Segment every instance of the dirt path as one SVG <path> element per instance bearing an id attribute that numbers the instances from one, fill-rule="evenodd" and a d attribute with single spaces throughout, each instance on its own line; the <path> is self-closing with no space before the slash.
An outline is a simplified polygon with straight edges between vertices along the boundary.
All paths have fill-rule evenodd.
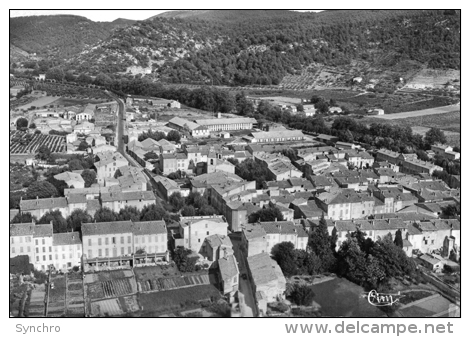
<path id="1" fill-rule="evenodd" d="M 421 110 L 411 111 L 399 113 L 391 114 L 379 115 L 373 117 L 375 118 L 385 119 L 389 120 L 398 119 L 404 118 L 415 117 L 430 115 L 446 113 L 460 111 L 460 104 L 452 105 L 434 108 Z"/>

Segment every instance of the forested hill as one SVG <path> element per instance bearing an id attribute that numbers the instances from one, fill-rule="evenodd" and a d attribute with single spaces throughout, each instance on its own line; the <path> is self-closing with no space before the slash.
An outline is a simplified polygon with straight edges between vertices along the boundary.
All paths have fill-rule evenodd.
<path id="1" fill-rule="evenodd" d="M 172 11 L 113 31 L 109 36 L 71 57 L 62 67 L 90 74 L 128 72 L 147 74 L 163 82 L 178 83 L 207 83 L 233 85 L 262 84 L 278 84 L 286 74 L 296 74 L 310 65 L 344 66 L 359 60 L 380 69 L 394 66 L 401 61 L 411 60 L 431 68 L 460 68 L 460 13 L 454 11 L 422 10 L 409 11 L 401 10 L 346 10 L 311 13 L 279 10 L 273 11 L 212 10 L 208 11 Z"/>
<path id="2" fill-rule="evenodd" d="M 10 18 L 10 43 L 19 48 L 29 53 L 36 53 L 42 57 L 51 57 L 59 60 L 71 57 L 85 49 L 103 40 L 110 36 L 113 29 L 130 25 L 136 22 L 132 20 L 118 19 L 112 22 L 94 22 L 84 17 L 72 15 L 53 15 L 51 16 L 31 16 Z"/>

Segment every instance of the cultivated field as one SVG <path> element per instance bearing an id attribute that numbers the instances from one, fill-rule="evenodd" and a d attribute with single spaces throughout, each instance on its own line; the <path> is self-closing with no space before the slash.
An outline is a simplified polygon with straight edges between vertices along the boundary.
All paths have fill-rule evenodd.
<path id="1" fill-rule="evenodd" d="M 448 83 L 453 86 L 457 86 L 460 87 L 460 70 L 451 70 L 431 69 L 425 68 L 420 71 L 406 84 L 405 88 L 443 88 Z"/>
<path id="2" fill-rule="evenodd" d="M 83 287 L 82 274 L 73 272 L 68 274 L 67 275 L 66 303 L 66 317 L 84 317 L 84 294 Z"/>
<path id="3" fill-rule="evenodd" d="M 33 106 L 37 108 L 49 105 L 59 99 L 59 97 L 49 96 L 46 96 L 35 99 L 28 103 L 18 107 L 19 109 L 23 110 L 27 110 L 31 107 Z"/>
<path id="4" fill-rule="evenodd" d="M 66 305 L 65 301 L 66 293 L 66 277 L 63 275 L 59 276 L 56 276 L 51 279 L 51 281 L 54 285 L 53 289 L 50 289 L 48 305 L 47 317 L 60 317 L 65 315 L 65 311 Z"/>
<path id="5" fill-rule="evenodd" d="M 414 117 L 425 116 L 446 113 L 460 111 L 460 104 L 456 105 L 452 105 L 439 107 L 428 109 L 413 111 L 404 112 L 392 114 L 387 114 L 373 117 L 375 118 L 384 119 L 389 119 L 389 120 L 405 118 Z"/>
<path id="6" fill-rule="evenodd" d="M 66 150 L 65 137 L 61 136 L 52 135 L 34 134 L 30 134 L 25 132 L 19 131 L 10 131 L 10 154 L 32 153 L 36 153 L 38 149 L 41 145 L 45 145 L 49 148 L 52 153 L 63 152 Z"/>

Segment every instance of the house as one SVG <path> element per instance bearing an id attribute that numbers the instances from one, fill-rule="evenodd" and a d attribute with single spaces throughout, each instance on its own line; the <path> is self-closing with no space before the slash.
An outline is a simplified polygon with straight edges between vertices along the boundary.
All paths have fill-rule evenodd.
<path id="1" fill-rule="evenodd" d="M 33 216 L 39 219 L 47 212 L 59 210 L 64 218 L 68 216 L 68 205 L 67 201 L 65 197 L 60 197 L 58 198 L 49 198 L 26 200 L 20 200 L 20 212 L 29 212 Z"/>
<path id="2" fill-rule="evenodd" d="M 252 138 L 250 142 L 257 143 L 269 143 L 280 142 L 295 141 L 304 140 L 304 134 L 299 130 L 287 130 L 283 131 L 273 131 L 267 132 L 263 131 L 250 133 Z"/>
<path id="3" fill-rule="evenodd" d="M 453 151 L 453 149 L 451 146 L 447 145 L 439 144 L 434 144 L 436 145 L 431 145 L 431 149 L 435 154 L 444 155 L 445 153 Z"/>
<path id="4" fill-rule="evenodd" d="M 235 200 L 237 201 L 230 201 L 226 202 L 224 209 L 224 214 L 226 218 L 229 225 L 229 229 L 233 232 L 239 232 L 242 228 L 243 225 L 248 223 L 249 217 L 252 213 L 256 212 L 262 208 L 256 205 L 251 202 L 246 202 Z"/>
<path id="5" fill-rule="evenodd" d="M 327 135 L 323 134 L 319 134 L 316 138 L 318 141 L 326 143 L 326 144 L 335 143 L 340 140 L 337 138 L 339 137 Z"/>
<path id="6" fill-rule="evenodd" d="M 220 287 L 223 291 L 223 295 L 232 294 L 238 291 L 239 285 L 239 274 L 238 263 L 234 255 L 225 255 L 217 260 L 218 268 L 219 273 Z"/>
<path id="7" fill-rule="evenodd" d="M 191 136 L 196 137 L 209 137 L 210 133 L 207 126 L 192 122 L 188 120 L 178 117 L 173 117 L 167 124 L 167 126 L 175 129 L 181 132 L 188 132 Z"/>
<path id="8" fill-rule="evenodd" d="M 316 198 L 318 206 L 325 212 L 325 217 L 329 219 L 338 220 L 345 220 L 352 219 L 352 214 L 353 208 L 360 207 L 362 203 L 361 199 L 354 190 L 346 189 L 338 190 L 327 192 L 320 193 Z M 373 207 L 372 210 L 369 206 L 367 213 L 364 209 L 364 217 L 368 215 L 373 213 Z"/>
<path id="9" fill-rule="evenodd" d="M 202 126 L 207 127 L 210 132 L 224 131 L 245 130 L 252 130 L 253 126 L 257 124 L 257 121 L 253 118 L 247 118 L 243 117 L 237 118 L 220 118 L 220 112 L 217 119 L 200 119 L 193 121 Z"/>
<path id="10" fill-rule="evenodd" d="M 216 261 L 224 257 L 229 255 L 233 255 L 232 243 L 229 237 L 224 235 L 214 234 L 205 238 L 205 239 L 201 247 L 201 253 L 207 260 L 212 261 Z"/>
<path id="11" fill-rule="evenodd" d="M 308 236 L 302 226 L 294 225 L 293 221 L 276 221 L 272 222 L 260 222 L 259 225 L 263 228 L 266 233 L 267 248 L 267 252 L 271 253 L 273 247 L 277 244 L 284 242 L 290 242 L 294 245 L 295 249 L 306 249 L 307 246 Z"/>
<path id="12" fill-rule="evenodd" d="M 85 111 L 76 114 L 75 117 L 77 121 L 89 121 L 93 119 L 94 119 L 96 105 L 92 104 L 87 104 L 87 105 L 84 110 Z"/>
<path id="13" fill-rule="evenodd" d="M 96 144 L 95 146 L 91 147 L 91 153 L 95 155 L 99 154 L 97 153 L 110 152 L 117 152 L 117 147 L 108 144 L 104 144 L 102 143 L 100 144 Z"/>
<path id="14" fill-rule="evenodd" d="M 380 109 L 376 108 L 374 109 L 368 110 L 368 114 L 373 115 L 383 115 L 385 114 L 383 109 Z"/>
<path id="15" fill-rule="evenodd" d="M 265 253 L 269 254 L 268 247 L 267 234 L 263 227 L 262 227 L 257 224 L 246 224 L 242 230 L 242 236 L 241 241 L 243 248 L 244 246 L 245 253 L 248 257 L 260 254 Z"/>
<path id="16" fill-rule="evenodd" d="M 408 159 L 403 161 L 402 162 L 402 166 L 400 167 L 400 171 L 404 173 L 413 174 L 427 173 L 427 174 L 431 175 L 435 171 L 441 171 L 444 169 L 441 167 L 428 162 L 422 161 L 418 159 Z"/>
<path id="17" fill-rule="evenodd" d="M 284 299 L 285 298 L 286 280 L 277 262 L 272 259 L 271 258 L 268 253 L 262 253 L 256 255 L 248 256 L 247 261 L 247 270 L 250 278 L 253 282 L 254 286 L 254 293 L 261 292 L 265 294 L 267 302 L 271 302 Z"/>
<path id="18" fill-rule="evenodd" d="M 343 112 L 342 108 L 338 107 L 330 107 L 329 110 L 330 113 L 341 113 Z"/>
<path id="19" fill-rule="evenodd" d="M 163 195 L 166 200 L 168 200 L 171 195 L 178 192 L 181 193 L 181 190 L 179 186 L 175 181 L 165 177 L 156 175 L 153 178 L 157 185 L 157 188 L 162 195 Z"/>
<path id="20" fill-rule="evenodd" d="M 84 188 L 85 186 L 84 187 L 85 182 L 80 174 L 71 172 L 64 172 L 54 176 L 55 179 L 60 181 L 64 181 L 70 189 L 73 185 L 73 188 Z"/>
<path id="21" fill-rule="evenodd" d="M 206 238 L 212 235 L 217 234 L 223 236 L 227 236 L 228 223 L 220 216 L 212 215 L 210 216 L 181 217 L 178 226 L 177 232 L 173 236 L 173 243 L 174 247 L 182 246 L 191 250 L 197 253 L 202 253 L 201 249 Z"/>
<path id="22" fill-rule="evenodd" d="M 198 192 L 203 196 L 208 188 L 209 190 L 212 185 L 222 185 L 227 182 L 241 182 L 244 180 L 237 175 L 223 171 L 217 171 L 210 174 L 203 174 L 193 178 L 190 182 L 191 186 L 191 192 Z"/>
<path id="23" fill-rule="evenodd" d="M 80 238 L 79 232 L 68 232 L 66 233 L 53 233 L 52 237 L 53 255 L 54 259 L 52 264 L 55 266 L 56 270 L 60 270 L 64 272 L 75 266 L 81 266 L 82 248 L 82 242 Z"/>
<path id="24" fill-rule="evenodd" d="M 424 254 L 419 257 L 420 262 L 428 269 L 434 272 L 439 272 L 443 269 L 444 265 L 443 260 L 438 258 L 434 255 L 428 254 Z"/>
<path id="25" fill-rule="evenodd" d="M 10 88 L 10 95 L 14 97 L 16 97 L 20 92 L 25 90 L 25 87 L 21 85 L 17 85 Z"/>
<path id="26" fill-rule="evenodd" d="M 133 222 L 131 221 L 116 221 L 114 222 L 90 223 L 83 223 L 81 229 L 82 233 L 83 251 L 85 264 L 94 261 L 107 260 L 113 257 L 121 257 L 144 252 L 148 254 L 153 254 L 163 260 L 168 261 L 167 238 L 167 229 L 164 221 Z"/>
<path id="27" fill-rule="evenodd" d="M 73 132 L 75 133 L 88 135 L 89 134 L 95 129 L 95 125 L 92 123 L 86 121 L 79 123 L 75 125 Z"/>
<path id="28" fill-rule="evenodd" d="M 393 164 L 398 164 L 400 163 L 399 158 L 400 154 L 396 152 L 385 149 L 380 149 L 377 153 L 376 157 L 376 161 L 381 162 L 379 161 L 384 161 L 389 162 Z"/>
<path id="29" fill-rule="evenodd" d="M 105 207 L 110 209 L 115 212 L 118 212 L 126 206 L 132 206 L 136 207 L 140 212 L 144 207 L 155 203 L 156 198 L 152 191 L 135 191 L 123 192 L 119 190 L 114 192 L 104 193 L 101 194 L 101 203 L 103 208 Z"/>
<path id="30" fill-rule="evenodd" d="M 99 184 L 103 185 L 104 178 L 110 177 L 114 177 L 117 171 L 120 167 L 128 165 L 128 161 L 118 152 L 113 152 L 108 151 L 104 152 L 99 152 L 97 156 L 100 160 L 94 163 L 97 173 L 97 179 Z"/>
<path id="31" fill-rule="evenodd" d="M 340 142 L 339 141 L 335 143 L 336 148 L 341 149 L 356 149 L 360 147 L 360 146 L 353 144 L 354 143 Z"/>

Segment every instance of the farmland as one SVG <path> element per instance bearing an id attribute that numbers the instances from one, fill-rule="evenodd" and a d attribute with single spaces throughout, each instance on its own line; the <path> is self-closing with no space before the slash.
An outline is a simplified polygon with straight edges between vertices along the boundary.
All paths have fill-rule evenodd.
<path id="1" fill-rule="evenodd" d="M 34 134 L 30 134 L 26 132 L 18 131 L 10 131 L 10 154 L 31 153 L 36 153 L 40 146 L 45 145 L 49 148 L 52 153 L 64 152 L 66 148 L 65 141 L 65 137 L 61 136 L 52 135 Z"/>
<path id="2" fill-rule="evenodd" d="M 428 109 L 420 110 L 416 110 L 399 113 L 394 114 L 392 115 L 388 114 L 375 117 L 375 118 L 388 119 L 399 119 L 403 118 L 416 117 L 432 115 L 453 112 L 460 112 L 460 106 L 458 105 L 452 105 L 448 106 L 445 106 Z"/>
<path id="3" fill-rule="evenodd" d="M 34 106 L 34 107 L 38 108 L 43 107 L 49 105 L 54 102 L 58 99 L 58 97 L 48 96 L 37 98 L 34 97 L 34 100 L 29 99 L 27 104 L 24 104 L 18 107 L 19 109 L 23 110 L 27 110 Z"/>
<path id="4" fill-rule="evenodd" d="M 82 278 L 82 274 L 73 272 L 68 274 L 67 275 L 66 305 L 66 317 L 84 317 L 84 299 Z"/>
<path id="5" fill-rule="evenodd" d="M 150 317 L 170 311 L 176 311 L 196 307 L 200 307 L 200 301 L 207 301 L 211 300 L 214 301 L 220 298 L 220 293 L 213 285 L 201 285 L 189 288 L 180 288 L 180 289 L 149 293 L 139 294 L 139 302 L 143 308 L 142 316 Z"/>
<path id="6" fill-rule="evenodd" d="M 65 311 L 66 305 L 65 301 L 66 293 L 66 277 L 62 275 L 60 276 L 56 276 L 51 279 L 51 285 L 53 282 L 54 286 L 52 290 L 52 286 L 49 291 L 50 291 L 49 295 L 47 315 L 49 317 L 60 317 L 65 315 Z"/>
<path id="7" fill-rule="evenodd" d="M 48 96 L 59 96 L 67 98 L 90 99 L 100 99 L 109 100 L 109 96 L 100 89 L 91 87 L 71 84 L 51 83 L 41 83 L 37 82 L 33 84 L 34 90 L 38 90 L 45 91 Z"/>

